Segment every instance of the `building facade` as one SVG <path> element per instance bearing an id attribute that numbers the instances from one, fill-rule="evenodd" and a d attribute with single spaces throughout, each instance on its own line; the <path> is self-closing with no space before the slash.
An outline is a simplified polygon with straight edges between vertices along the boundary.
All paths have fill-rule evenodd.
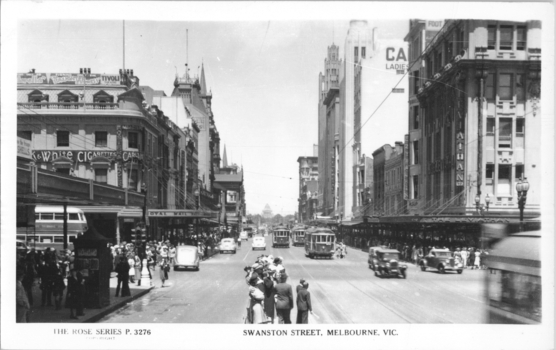
<path id="1" fill-rule="evenodd" d="M 404 182 L 403 173 L 404 169 L 403 165 L 404 155 L 404 144 L 401 142 L 395 142 L 395 146 L 393 148 L 389 158 L 385 160 L 384 167 L 384 211 L 385 215 L 395 216 L 396 215 L 402 215 L 406 213 L 406 205 L 403 196 L 403 186 Z"/>
<path id="2" fill-rule="evenodd" d="M 298 221 L 302 223 L 312 219 L 316 213 L 316 208 L 318 188 L 318 159 L 317 155 L 312 157 L 300 157 L 296 160 L 299 164 L 299 186 L 298 209 Z M 314 149 L 314 153 L 317 153 L 318 149 Z"/>
<path id="3" fill-rule="evenodd" d="M 541 131 L 540 110 L 541 25 L 540 21 L 513 22 L 486 20 L 446 20 L 441 30 L 424 50 L 422 59 L 425 63 L 420 74 L 426 82 L 417 92 L 421 118 L 420 124 L 422 146 L 420 150 L 421 172 L 424 178 L 422 198 L 419 208 L 425 214 L 429 212 L 460 213 L 477 211 L 477 204 L 484 209 L 489 202 L 489 214 L 511 215 L 518 211 L 518 199 L 516 184 L 523 178 L 527 178 L 531 186 L 527 198 L 527 213 L 533 215 L 539 211 L 541 184 L 540 144 L 537 136 Z"/>

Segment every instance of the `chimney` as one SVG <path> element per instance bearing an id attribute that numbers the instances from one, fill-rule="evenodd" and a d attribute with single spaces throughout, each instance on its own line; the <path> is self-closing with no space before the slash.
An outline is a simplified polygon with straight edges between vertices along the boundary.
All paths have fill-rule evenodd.
<path id="1" fill-rule="evenodd" d="M 313 144 L 313 155 L 314 157 L 318 157 L 318 144 Z"/>

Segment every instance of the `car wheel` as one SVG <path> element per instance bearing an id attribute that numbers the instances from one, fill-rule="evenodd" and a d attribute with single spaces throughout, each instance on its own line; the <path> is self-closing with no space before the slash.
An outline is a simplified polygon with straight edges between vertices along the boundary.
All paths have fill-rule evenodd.
<path id="1" fill-rule="evenodd" d="M 196 269 L 197 272 L 200 271 L 200 266 L 197 266 Z"/>
<path id="2" fill-rule="evenodd" d="M 175 265 L 173 268 L 174 271 L 177 271 L 177 267 Z"/>
<path id="3" fill-rule="evenodd" d="M 421 271 L 426 271 L 426 266 L 423 264 L 420 265 Z"/>
<path id="4" fill-rule="evenodd" d="M 405 279 L 406 279 L 406 272 L 404 269 L 401 273 L 402 278 Z"/>
<path id="5" fill-rule="evenodd" d="M 443 265 L 439 265 L 438 270 L 440 274 L 444 274 L 445 273 L 445 269 Z"/>
<path id="6" fill-rule="evenodd" d="M 458 274 L 462 274 L 463 270 L 457 270 L 457 272 Z"/>

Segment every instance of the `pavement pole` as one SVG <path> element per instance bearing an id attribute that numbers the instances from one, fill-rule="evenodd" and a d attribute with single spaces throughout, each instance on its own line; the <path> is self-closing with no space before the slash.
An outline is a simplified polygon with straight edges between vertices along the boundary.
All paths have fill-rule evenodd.
<path id="1" fill-rule="evenodd" d="M 152 286 L 152 281 L 150 277 L 149 278 L 149 273 L 147 263 L 147 259 L 143 259 L 143 261 L 142 265 L 143 265 L 141 273 L 141 286 Z"/>

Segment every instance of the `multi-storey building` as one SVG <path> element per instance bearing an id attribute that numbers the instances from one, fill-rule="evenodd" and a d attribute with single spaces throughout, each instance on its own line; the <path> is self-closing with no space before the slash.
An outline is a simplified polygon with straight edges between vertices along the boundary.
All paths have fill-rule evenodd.
<path id="1" fill-rule="evenodd" d="M 354 215 L 354 219 L 362 220 L 366 216 L 372 215 L 373 210 L 371 206 L 372 198 L 373 172 L 373 159 L 369 157 L 366 157 L 364 153 L 359 160 L 358 164 L 354 168 L 356 184 L 354 187 L 355 194 L 354 195 L 355 200 Z"/>
<path id="2" fill-rule="evenodd" d="M 401 142 L 395 142 L 395 145 L 389 158 L 385 160 L 384 169 L 384 209 L 385 215 L 401 215 L 406 213 L 405 207 L 405 202 L 403 196 L 403 174 L 404 144 Z"/>
<path id="3" fill-rule="evenodd" d="M 318 189 L 318 212 L 324 216 L 336 216 L 339 203 L 339 183 L 338 178 L 339 172 L 339 168 L 338 164 L 340 147 L 339 142 L 340 112 L 340 87 L 339 82 L 342 78 L 343 73 L 342 62 L 339 53 L 339 47 L 333 43 L 328 49 L 327 57 L 324 61 L 324 73 L 319 73 L 319 81 L 318 126 L 319 130 L 318 141 L 318 166 L 319 170 Z"/>
<path id="4" fill-rule="evenodd" d="M 442 28 L 423 50 L 422 59 L 425 63 L 420 75 L 426 82 L 417 92 L 420 110 L 421 144 L 419 148 L 422 174 L 425 178 L 420 209 L 424 214 L 440 209 L 445 213 L 474 213 L 478 204 L 484 207 L 489 202 L 488 214 L 493 215 L 512 215 L 518 211 L 518 196 L 515 185 L 525 176 L 531 185 L 527 198 L 527 214 L 534 215 L 538 210 L 542 191 L 539 135 L 541 131 L 540 109 L 541 45 L 541 21 L 516 22 L 489 20 L 446 20 Z"/>
<path id="5" fill-rule="evenodd" d="M 167 187 L 171 184 L 167 174 L 178 166 L 170 149 L 178 149 L 182 131 L 157 108 L 147 105 L 141 92 L 138 88 L 139 80 L 130 70 L 116 75 L 93 74 L 87 69 L 78 74 L 68 73 L 36 73 L 18 74 L 18 136 L 31 141 L 33 160 L 38 167 L 64 175 L 90 180 L 101 186 L 105 184 L 127 189 L 132 192 L 143 192 L 147 195 L 146 208 L 166 208 L 169 200 Z M 129 240 L 137 222 L 142 220 L 143 208 L 103 205 L 100 199 L 96 205 L 81 206 L 90 222 L 94 222 L 95 228 L 113 240 Z M 67 196 L 71 197 L 80 190 L 76 188 L 67 188 Z M 155 224 L 150 226 L 151 237 L 159 231 Z M 174 180 L 180 181 L 180 175 L 176 173 Z"/>

